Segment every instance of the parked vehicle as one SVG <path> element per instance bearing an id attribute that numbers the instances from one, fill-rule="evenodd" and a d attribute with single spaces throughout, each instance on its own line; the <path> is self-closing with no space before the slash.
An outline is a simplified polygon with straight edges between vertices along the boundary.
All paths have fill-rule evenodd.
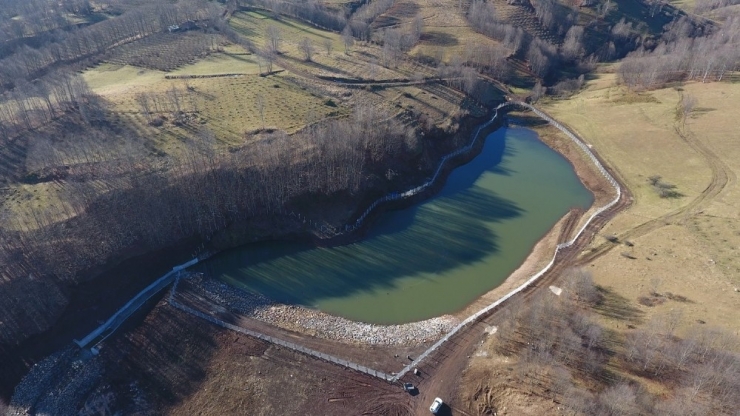
<path id="1" fill-rule="evenodd" d="M 443 400 L 441 398 L 437 397 L 438 398 L 435 398 L 430 408 L 431 413 L 436 414 L 440 409 L 443 404 Z"/>

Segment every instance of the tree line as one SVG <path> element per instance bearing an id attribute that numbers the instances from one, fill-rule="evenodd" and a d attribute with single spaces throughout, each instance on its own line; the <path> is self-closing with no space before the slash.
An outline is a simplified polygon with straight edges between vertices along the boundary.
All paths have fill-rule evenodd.
<path id="1" fill-rule="evenodd" d="M 618 71 L 620 78 L 624 84 L 633 89 L 643 89 L 658 88 L 669 82 L 687 80 L 698 80 L 702 82 L 721 81 L 727 72 L 740 69 L 740 49 L 737 45 L 740 41 L 740 17 L 732 17 L 718 27 L 698 24 L 684 16 L 669 25 L 658 43 L 653 47 L 644 45 L 623 60 Z"/>
<path id="2" fill-rule="evenodd" d="M 103 105 L 100 99 L 91 92 L 87 84 L 80 76 L 75 73 L 60 70 L 34 82 L 17 81 L 17 88 L 0 95 L 0 138 L 7 140 L 16 137 L 24 132 L 44 125 L 70 111 L 74 111 L 88 121 L 101 117 L 100 113 Z"/>
<path id="3" fill-rule="evenodd" d="M 116 17 L 105 20 L 98 23 L 75 30 L 55 33 L 48 43 L 35 49 L 25 45 L 11 55 L 0 60 L 0 89 L 9 90 L 13 89 L 22 81 L 29 82 L 44 75 L 52 66 L 72 63 L 101 54 L 111 47 L 156 33 L 166 31 L 168 26 L 191 20 L 213 20 L 220 17 L 221 8 L 212 3 L 203 0 L 196 2 L 189 2 L 172 4 L 166 3 L 136 8 Z"/>
<path id="4" fill-rule="evenodd" d="M 39 35 L 44 33 L 66 28 L 72 24 L 66 15 L 70 14 L 80 17 L 88 17 L 92 12 L 92 7 L 89 0 L 62 0 L 58 1 L 40 0 L 9 0 L 4 2 L 0 12 L 0 38 L 5 42 L 9 42 Z"/>

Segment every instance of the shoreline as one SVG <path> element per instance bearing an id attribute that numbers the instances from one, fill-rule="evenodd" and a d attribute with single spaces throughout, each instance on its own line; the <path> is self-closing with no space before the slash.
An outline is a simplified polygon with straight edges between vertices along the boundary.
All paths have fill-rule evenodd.
<path id="1" fill-rule="evenodd" d="M 461 321 L 452 315 L 443 315 L 424 320 L 395 325 L 371 324 L 347 319 L 304 306 L 277 302 L 262 295 L 247 292 L 222 282 L 214 278 L 200 274 L 191 274 L 180 283 L 180 289 L 186 281 L 187 291 L 208 302 L 212 305 L 216 305 L 216 309 L 222 308 L 245 317 L 255 319 L 288 331 L 293 331 L 318 338 L 350 344 L 357 344 L 375 346 L 418 346 L 438 340 Z"/>
<path id="2" fill-rule="evenodd" d="M 522 263 L 500 284 L 481 295 L 458 311 L 419 321 L 395 325 L 372 324 L 351 320 L 304 306 L 278 303 L 260 295 L 256 296 L 222 283 L 211 277 L 204 277 L 202 281 L 211 281 L 205 289 L 213 291 L 219 285 L 223 291 L 228 288 L 260 299 L 261 305 L 255 310 L 238 306 L 239 300 L 232 299 L 225 302 L 241 314 L 276 326 L 280 328 L 324 339 L 348 343 L 363 343 L 367 345 L 417 345 L 438 339 L 456 325 L 485 307 L 501 298 L 524 283 L 548 263 L 558 245 L 569 239 L 575 227 L 565 228 L 572 223 L 579 225 L 602 205 L 613 197 L 604 189 L 609 187 L 608 183 L 590 162 L 581 157 L 575 144 L 549 124 L 533 125 L 532 121 L 542 121 L 538 117 L 512 110 L 517 116 L 513 125 L 529 128 L 537 132 L 539 140 L 563 156 L 570 164 L 583 184 L 594 196 L 594 201 L 587 210 L 570 210 L 561 218 L 537 241 Z M 437 337 L 430 335 L 438 331 Z"/>
<path id="3" fill-rule="evenodd" d="M 598 185 L 601 181 L 592 182 L 600 175 L 616 190 L 617 197 L 603 206 L 597 207 L 599 201 L 608 198 L 608 194 L 595 191 L 589 187 L 594 195 L 594 203 L 588 211 L 572 210 L 538 241 L 522 265 L 500 285 L 477 299 L 465 309 L 451 317 L 443 316 L 443 321 L 437 321 L 433 318 L 419 323 L 390 326 L 371 325 L 354 322 L 305 308 L 299 308 L 286 305 L 275 307 L 274 303 L 260 299 L 261 305 L 246 305 L 245 311 L 263 315 L 262 320 L 242 318 L 248 327 L 256 327 L 257 331 L 246 332 L 250 334 L 255 334 L 261 339 L 263 334 L 274 334 L 279 338 L 285 335 L 301 338 L 308 344 L 322 345 L 341 350 L 343 345 L 354 345 L 365 351 L 385 350 L 389 348 L 427 348 L 413 359 L 409 354 L 408 359 L 413 360 L 397 373 L 391 373 L 391 381 L 397 381 L 418 365 L 445 343 L 480 322 L 513 296 L 534 288 L 541 277 L 545 277 L 545 281 L 557 278 L 552 269 L 559 252 L 572 260 L 577 253 L 570 248 L 583 247 L 581 236 L 589 240 L 611 215 L 597 218 L 598 214 L 617 209 L 629 194 L 622 193 L 622 187 L 608 172 L 582 139 L 577 138 L 555 121 L 549 121 L 564 134 L 552 136 L 552 140 L 545 138 L 543 142 L 567 156 L 584 184 Z M 190 310 L 190 314 L 209 320 L 224 316 L 227 320 L 239 317 L 217 303 L 210 301 L 201 306 L 207 308 L 202 311 Z M 534 275 L 530 275 L 530 270 L 537 267 L 548 257 L 540 252 L 554 252 L 551 260 Z M 576 146 L 581 147 L 583 155 L 589 156 L 593 163 L 589 163 L 586 158 L 576 157 L 572 152 Z M 193 296 L 192 291 L 179 295 L 191 300 L 204 300 L 202 296 Z M 305 347 L 288 342 L 288 348 L 304 351 Z M 170 296 L 170 301 L 177 307 L 174 297 L 177 279 Z M 168 301 L 164 300 L 151 307 L 168 307 Z M 459 317 L 469 310 L 475 311 L 461 321 Z M 223 324 L 225 328 L 240 331 L 235 325 Z M 584 226 L 575 228 L 584 218 L 588 218 Z M 304 328 L 313 325 L 313 334 Z M 137 313 L 150 313 L 150 307 Z M 244 296 L 238 296 L 238 301 L 243 302 Z M 577 221 L 573 215 L 579 215 L 581 221 Z M 512 285 L 516 287 L 506 293 Z M 487 301 L 491 296 L 495 301 Z M 395 339 L 395 343 L 390 343 L 390 339 Z M 573 143 L 569 146 L 568 137 Z M 266 324 L 265 319 L 273 321 Z M 477 308 L 482 302 L 483 308 Z M 530 108 L 524 104 L 514 103 Z M 533 109 L 537 115 L 541 114 Z M 335 343 L 340 340 L 344 343 Z"/>
<path id="4" fill-rule="evenodd" d="M 522 263 L 499 285 L 480 296 L 460 310 L 451 314 L 462 321 L 488 305 L 500 299 L 524 283 L 547 265 L 555 251 L 558 244 L 568 240 L 571 235 L 565 235 L 560 238 L 564 227 L 571 219 L 571 215 L 578 215 L 576 230 L 601 206 L 613 198 L 608 189 L 610 185 L 590 161 L 585 160 L 575 144 L 567 138 L 556 128 L 549 124 L 540 124 L 543 120 L 529 112 L 515 111 L 507 112 L 507 120 L 511 120 L 510 114 L 515 114 L 517 122 L 512 124 L 534 130 L 542 142 L 563 156 L 571 165 L 584 186 L 594 195 L 594 200 L 590 207 L 584 211 L 575 212 L 571 210 L 553 225 L 535 244 Z"/>
<path id="5" fill-rule="evenodd" d="M 428 341 L 433 338 L 438 338 L 436 345 L 444 341 L 477 314 L 475 310 L 482 311 L 479 305 L 490 305 L 503 299 L 502 297 L 508 297 L 512 292 L 506 293 L 517 286 L 545 263 L 548 257 L 545 253 L 552 253 L 558 245 L 558 237 L 559 231 L 569 214 L 561 220 L 537 242 L 523 264 L 510 275 L 502 284 L 481 296 L 465 308 L 454 314 L 443 316 L 443 322 L 434 322 L 430 325 L 436 333 L 434 337 L 427 335 L 422 336 Z M 598 190 L 603 189 L 600 185 L 599 177 L 601 176 L 583 155 L 577 155 L 573 152 L 576 146 L 565 135 L 559 134 L 560 138 L 550 139 L 551 135 L 545 134 L 538 128 L 532 128 L 537 131 L 540 138 L 545 144 L 562 154 L 574 167 L 579 178 L 594 195 L 594 203 L 587 213 L 595 210 L 598 203 L 606 194 L 600 196 Z M 485 140 L 476 140 L 472 146 L 468 143 L 469 151 L 454 157 L 440 169 L 440 178 L 435 184 L 424 191 L 401 201 L 391 202 L 377 207 L 369 217 L 374 217 L 387 209 L 396 209 L 415 204 L 435 193 L 442 187 L 451 171 L 478 156 Z M 369 218 L 362 226 L 347 237 L 353 240 L 362 238 L 368 227 L 373 225 L 373 218 Z M 352 325 L 353 321 L 346 320 L 338 322 L 335 317 L 326 314 L 321 316 L 320 322 L 330 322 L 329 326 L 341 326 Z M 294 230 L 294 232 L 286 234 L 286 238 L 297 235 L 302 235 L 314 241 L 320 237 L 311 232 Z M 475 124 L 468 123 L 457 135 L 465 131 L 464 135 L 469 137 L 471 132 L 476 130 Z M 376 332 L 382 327 L 359 323 L 370 333 Z M 491 124 L 487 128 L 481 129 L 481 133 L 490 133 L 490 127 L 501 127 L 496 123 L 490 123 L 484 122 L 476 125 Z M 316 319 L 315 310 L 299 310 L 299 312 L 308 312 L 303 315 L 313 315 Z M 152 305 L 136 313 L 147 313 L 157 305 Z M 374 345 L 366 343 L 364 336 L 353 342 L 368 345 Z M 398 326 L 398 330 L 403 331 L 409 329 L 409 323 L 404 326 Z M 33 360 L 37 362 L 54 351 L 49 351 L 48 353 Z M 299 332 L 310 336 L 312 331 L 304 329 Z M 288 315 L 295 312 L 296 308 L 289 308 L 282 311 L 288 310 Z M 532 115 L 531 119 L 536 120 L 541 123 L 539 117 Z M 383 346 L 383 341 L 378 337 L 378 346 Z M 331 239 L 330 245 L 342 242 Z M 328 334 L 325 339 L 337 339 Z M 446 331 L 450 325 L 454 326 L 451 331 Z M 507 111 L 506 115 L 517 111 Z M 461 322 L 461 317 L 469 318 Z M 581 221 L 587 216 L 581 215 Z M 21 352 L 20 356 L 28 356 Z M 62 340 L 57 337 L 57 342 Z M 445 331 L 439 331 L 444 327 Z M 313 333 L 319 333 L 315 329 Z M 345 335 L 339 338 L 347 338 Z M 424 344 L 421 340 L 418 344 Z M 473 314 L 467 313 L 472 310 Z M 543 128 L 547 129 L 548 124 Z M 444 326 L 434 326 L 440 324 Z"/>
<path id="6" fill-rule="evenodd" d="M 433 157 L 435 167 L 443 166 L 439 171 L 439 180 L 421 192 L 402 200 L 388 202 L 377 207 L 367 217 L 362 226 L 347 234 L 326 238 L 297 221 L 269 221 L 260 224 L 261 219 L 255 219 L 256 224 L 244 223 L 242 231 L 257 231 L 250 237 L 231 241 L 225 246 L 212 247 L 213 241 L 187 241 L 150 252 L 137 253 L 130 257 L 113 259 L 110 263 L 89 271 L 93 277 L 81 279 L 82 283 L 69 289 L 70 301 L 49 328 L 13 344 L 0 345 L 0 355 L 4 360 L 0 368 L 7 376 L 0 383 L 0 397 L 11 397 L 16 386 L 28 373 L 34 365 L 77 339 L 84 337 L 117 312 L 128 301 L 172 268 L 172 264 L 181 264 L 193 258 L 195 252 L 207 245 L 207 251 L 219 251 L 250 242 L 282 240 L 300 240 L 309 241 L 318 246 L 330 246 L 349 243 L 363 238 L 377 216 L 387 210 L 398 209 L 413 205 L 434 195 L 441 189 L 450 173 L 455 169 L 478 156 L 484 141 L 471 139 L 471 134 L 479 128 L 479 134 L 487 134 L 499 126 L 498 122 L 489 123 L 496 112 L 492 110 L 485 118 L 467 117 L 461 121 L 458 130 L 444 140 L 433 139 L 428 157 Z M 468 152 L 456 155 L 443 163 L 443 158 L 451 152 L 448 148 L 451 144 L 454 152 L 470 145 L 474 143 Z M 137 316 L 148 314 L 157 306 L 157 302 L 151 302 L 135 312 Z M 367 189 L 361 201 L 351 205 L 367 207 L 373 191 Z M 413 186 L 425 181 L 425 172 L 419 171 Z M 224 230 L 225 234 L 239 230 Z M 354 215 L 362 213 L 358 208 Z M 406 178 L 408 182 L 415 178 Z"/>

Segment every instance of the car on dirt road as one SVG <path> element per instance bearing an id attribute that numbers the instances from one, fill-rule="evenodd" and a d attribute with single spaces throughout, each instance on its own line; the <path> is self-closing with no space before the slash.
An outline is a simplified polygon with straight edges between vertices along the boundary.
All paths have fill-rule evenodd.
<path id="1" fill-rule="evenodd" d="M 443 404 L 443 400 L 441 398 L 437 397 L 438 398 L 435 398 L 430 408 L 431 413 L 436 414 L 440 409 Z"/>

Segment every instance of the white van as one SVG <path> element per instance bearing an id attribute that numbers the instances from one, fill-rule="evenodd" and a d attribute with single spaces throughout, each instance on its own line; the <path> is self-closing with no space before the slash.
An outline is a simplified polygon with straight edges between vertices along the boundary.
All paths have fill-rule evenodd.
<path id="1" fill-rule="evenodd" d="M 443 401 L 441 398 L 437 397 L 438 398 L 435 398 L 430 408 L 431 413 L 436 414 L 440 409 L 443 403 Z"/>

